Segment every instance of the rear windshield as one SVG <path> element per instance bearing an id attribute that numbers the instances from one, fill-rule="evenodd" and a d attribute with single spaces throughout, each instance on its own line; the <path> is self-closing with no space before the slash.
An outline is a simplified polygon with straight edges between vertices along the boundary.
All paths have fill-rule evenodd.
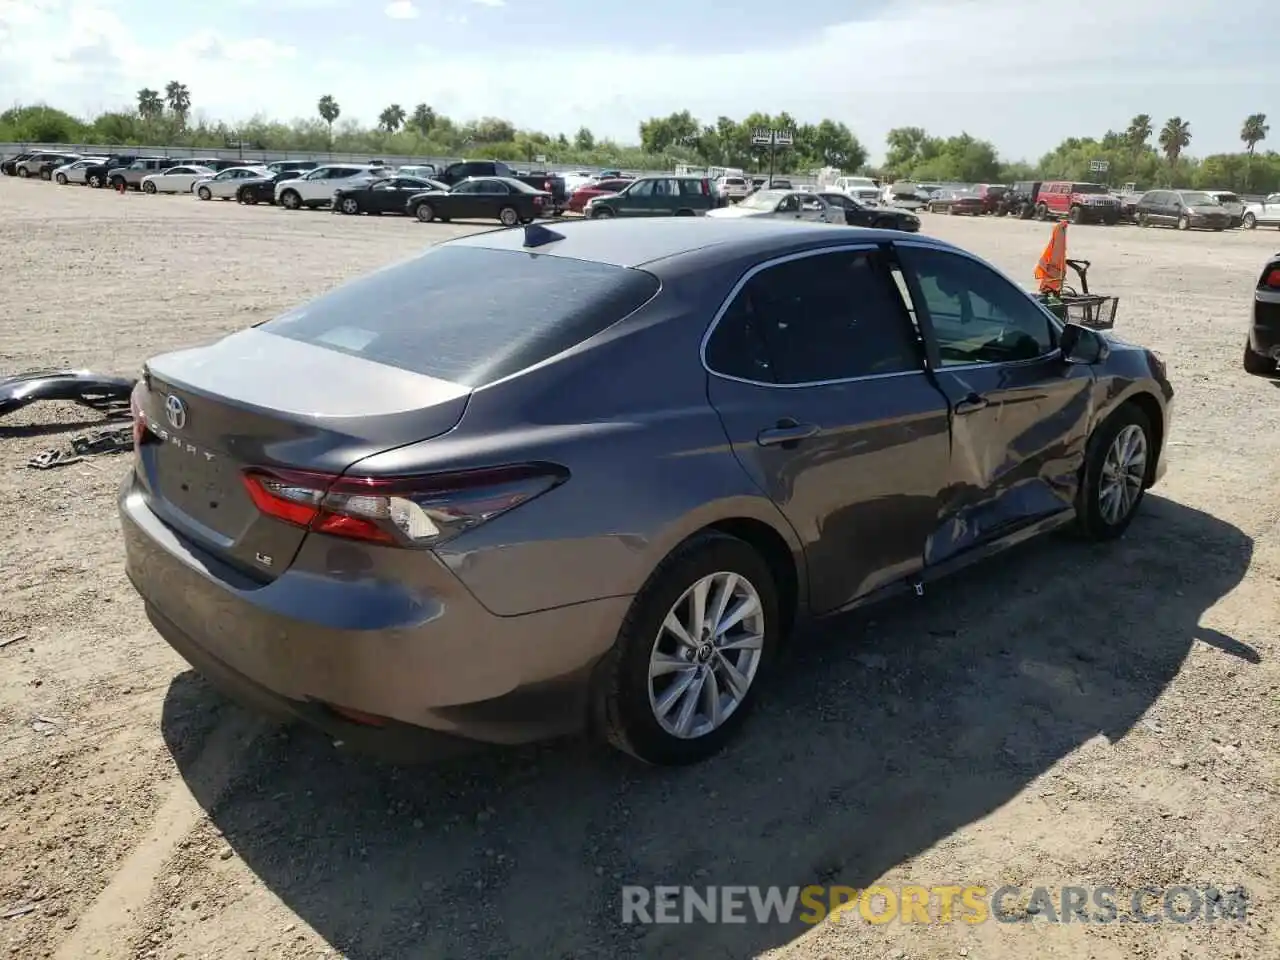
<path id="1" fill-rule="evenodd" d="M 259 330 L 473 388 L 482 386 L 539 363 L 599 333 L 647 302 L 659 289 L 658 279 L 646 272 L 594 262 L 500 250 L 443 246 L 405 263 L 391 267 L 345 285 L 304 306 L 260 325 Z"/>
<path id="2" fill-rule="evenodd" d="M 1237 195 L 1229 193 L 1222 192 L 1213 195 L 1217 199 L 1219 203 L 1237 203 L 1241 201 Z"/>

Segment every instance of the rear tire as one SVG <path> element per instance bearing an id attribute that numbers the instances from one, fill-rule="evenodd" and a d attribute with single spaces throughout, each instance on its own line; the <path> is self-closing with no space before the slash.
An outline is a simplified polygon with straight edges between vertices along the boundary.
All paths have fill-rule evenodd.
<path id="1" fill-rule="evenodd" d="M 203 201 L 208 201 L 212 199 L 211 191 L 206 187 L 201 186 L 197 191 L 198 198 Z"/>
<path id="2" fill-rule="evenodd" d="M 1095 430 L 1089 441 L 1076 502 L 1076 529 L 1084 537 L 1098 542 L 1113 539 L 1124 533 L 1140 507 L 1156 451 L 1154 447 L 1152 426 L 1144 412 L 1133 403 L 1125 403 Z M 1140 465 L 1133 459 L 1139 452 L 1141 456 Z"/>
<path id="3" fill-rule="evenodd" d="M 359 203 L 355 198 L 348 197 L 343 199 L 339 206 L 340 211 L 346 215 L 359 215 L 361 211 Z"/>
<path id="4" fill-rule="evenodd" d="M 507 227 L 512 227 L 518 224 L 520 219 L 518 211 L 513 207 L 508 206 L 501 208 L 498 212 L 498 221 Z"/>
<path id="5" fill-rule="evenodd" d="M 103 178 L 97 174 L 91 174 L 86 180 L 87 185 L 92 188 L 102 188 L 104 184 Z"/>
<path id="6" fill-rule="evenodd" d="M 1249 374 L 1259 376 L 1273 376 L 1277 374 L 1279 364 L 1273 359 L 1261 354 L 1256 353 L 1246 340 L 1243 358 L 1243 368 Z"/>
<path id="7" fill-rule="evenodd" d="M 1049 212 L 1046 204 L 1040 202 L 1035 209 L 1035 219 L 1039 221 L 1047 221 L 1049 217 Z"/>
<path id="8" fill-rule="evenodd" d="M 24 167 L 18 167 L 17 174 L 19 178 L 25 179 L 30 177 L 29 171 Z"/>
<path id="9" fill-rule="evenodd" d="M 414 215 L 420 222 L 429 223 L 435 219 L 435 212 L 430 203 L 424 202 L 418 205 L 414 211 Z"/>
<path id="10" fill-rule="evenodd" d="M 1189 231 L 1191 228 L 1191 223 L 1189 218 L 1184 214 L 1177 220 L 1177 229 L 1181 231 Z"/>
<path id="11" fill-rule="evenodd" d="M 1242 220 L 1242 226 L 1246 229 L 1251 230 L 1255 229 L 1257 225 L 1256 216 L 1252 213 L 1246 213 Z"/>
<path id="12" fill-rule="evenodd" d="M 633 600 L 615 643 L 597 670 L 592 694 L 599 730 L 613 746 L 645 762 L 662 765 L 681 765 L 700 761 L 716 753 L 738 732 L 757 700 L 781 638 L 781 620 L 777 588 L 768 564 L 752 547 L 740 540 L 713 531 L 696 535 L 677 548 L 657 568 Z M 748 632 L 760 638 L 754 665 L 748 649 L 719 646 L 713 633 L 703 632 L 690 645 L 681 643 L 663 625 L 687 611 L 687 596 L 695 586 L 717 575 L 733 575 L 745 595 L 729 603 L 758 602 L 760 615 L 741 618 L 755 620 Z M 699 692 L 691 706 L 677 696 L 665 716 L 669 724 L 687 706 L 697 721 L 697 711 L 710 711 L 713 691 L 720 694 L 713 702 L 719 707 L 730 694 L 729 679 L 735 673 L 746 682 L 745 690 L 727 717 L 717 724 L 704 714 L 705 733 L 682 736 L 668 730 L 658 718 L 661 704 L 682 682 L 686 690 L 696 684 Z M 653 677 L 656 663 L 675 665 L 676 669 Z M 714 611 L 718 591 L 714 585 L 705 605 Z M 731 673 L 721 657 L 736 662 Z"/>
<path id="13" fill-rule="evenodd" d="M 149 181 L 142 184 L 142 189 L 144 193 L 150 194 L 154 194 L 158 191 L 156 185 L 152 182 Z"/>
<path id="14" fill-rule="evenodd" d="M 58 173 L 55 177 L 57 184 L 62 185 L 67 185 L 68 181 L 66 175 L 62 173 Z"/>

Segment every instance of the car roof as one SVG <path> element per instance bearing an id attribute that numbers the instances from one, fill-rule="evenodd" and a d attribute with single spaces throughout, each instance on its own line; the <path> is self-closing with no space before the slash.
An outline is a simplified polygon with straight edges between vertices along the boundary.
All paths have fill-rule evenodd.
<path id="1" fill-rule="evenodd" d="M 450 245 L 526 252 L 627 267 L 634 267 L 712 247 L 720 248 L 726 257 L 765 255 L 785 249 L 902 240 L 900 231 L 860 229 L 855 234 L 847 230 L 833 230 L 829 225 L 760 218 L 673 217 L 669 218 L 634 218 L 556 222 L 551 229 L 564 238 L 532 249 L 524 247 L 525 229 L 503 229 L 462 237 L 446 242 Z M 912 241 L 951 250 L 950 245 L 932 238 L 913 235 Z"/>

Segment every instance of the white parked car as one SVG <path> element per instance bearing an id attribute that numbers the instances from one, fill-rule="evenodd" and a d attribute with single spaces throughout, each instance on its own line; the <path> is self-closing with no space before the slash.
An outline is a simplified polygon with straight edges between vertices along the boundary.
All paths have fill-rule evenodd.
<path id="1" fill-rule="evenodd" d="M 207 167 L 192 165 L 184 165 L 171 167 L 157 173 L 144 176 L 141 181 L 140 188 L 144 193 L 152 194 L 159 193 L 179 193 L 190 192 L 196 181 L 213 176 L 215 171 Z"/>
<path id="2" fill-rule="evenodd" d="M 198 181 L 193 185 L 192 190 L 200 200 L 223 199 L 235 199 L 240 185 L 246 180 L 266 178 L 272 175 L 268 168 L 255 166 L 230 167 L 216 174 Z"/>
<path id="3" fill-rule="evenodd" d="M 1264 201 L 1251 203 L 1244 205 L 1242 219 L 1245 229 L 1253 229 L 1258 226 L 1280 226 L 1280 193 L 1273 193 L 1266 197 Z"/>
<path id="4" fill-rule="evenodd" d="M 400 176 L 427 179 L 433 179 L 439 174 L 435 166 L 430 164 L 412 164 L 398 167 L 395 175 Z"/>
<path id="5" fill-rule="evenodd" d="M 370 179 L 394 175 L 389 167 L 380 166 L 349 164 L 329 164 L 315 169 L 296 179 L 282 180 L 275 185 L 275 197 L 278 204 L 289 210 L 295 210 L 305 207 L 313 208 L 330 205 L 335 191 Z"/>
<path id="6" fill-rule="evenodd" d="M 64 185 L 71 183 L 85 184 L 87 169 L 91 166 L 106 163 L 106 158 L 98 157 L 86 157 L 53 169 L 53 180 L 59 184 Z"/>
<path id="7" fill-rule="evenodd" d="M 708 211 L 706 216 L 716 218 L 765 218 L 836 223 L 845 223 L 844 210 L 835 210 L 816 194 L 798 190 L 771 189 L 758 191 L 734 205 Z"/>
<path id="8" fill-rule="evenodd" d="M 746 177 L 735 175 L 724 175 L 716 180 L 715 187 L 716 194 L 720 199 L 728 201 L 739 201 L 745 198 L 750 192 L 750 185 Z"/>
<path id="9" fill-rule="evenodd" d="M 832 188 L 849 196 L 866 205 L 877 205 L 881 199 L 881 190 L 870 177 L 840 177 L 832 184 Z"/>

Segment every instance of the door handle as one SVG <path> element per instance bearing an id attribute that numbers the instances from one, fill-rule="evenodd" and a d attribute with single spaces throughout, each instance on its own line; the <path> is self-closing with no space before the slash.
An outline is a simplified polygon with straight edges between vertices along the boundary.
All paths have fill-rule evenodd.
<path id="1" fill-rule="evenodd" d="M 774 427 L 761 430 L 757 435 L 757 443 L 761 446 L 793 446 L 801 441 L 817 436 L 821 431 L 820 427 L 814 424 L 802 424 L 790 418 L 783 418 Z"/>
<path id="2" fill-rule="evenodd" d="M 974 392 L 970 392 L 965 398 L 957 402 L 955 406 L 954 411 L 957 415 L 969 413 L 986 408 L 990 405 L 990 401 L 986 398 Z"/>

